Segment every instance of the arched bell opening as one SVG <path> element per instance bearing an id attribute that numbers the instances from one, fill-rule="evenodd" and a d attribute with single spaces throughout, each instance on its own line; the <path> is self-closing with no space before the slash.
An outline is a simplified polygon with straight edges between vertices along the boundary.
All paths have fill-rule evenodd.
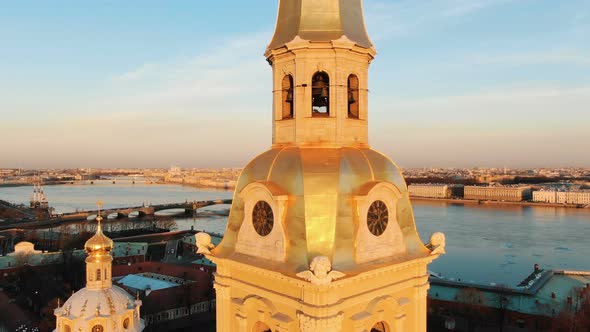
<path id="1" fill-rule="evenodd" d="M 348 117 L 358 119 L 359 117 L 359 81 L 357 75 L 351 74 L 348 78 Z"/>
<path id="2" fill-rule="evenodd" d="M 294 116 L 294 106 L 293 108 L 294 102 L 293 79 L 291 75 L 286 75 L 282 81 L 282 119 L 292 119 Z"/>
<path id="3" fill-rule="evenodd" d="M 272 331 L 265 323 L 261 322 L 257 322 L 254 326 L 252 332 L 272 332 Z"/>
<path id="4" fill-rule="evenodd" d="M 383 321 L 379 322 L 378 322 L 371 328 L 370 332 L 389 332 L 391 331 L 387 323 Z"/>
<path id="5" fill-rule="evenodd" d="M 324 72 L 316 72 L 312 78 L 312 117 L 325 117 L 329 116 L 330 93 L 329 89 L 330 83 L 328 74 Z"/>

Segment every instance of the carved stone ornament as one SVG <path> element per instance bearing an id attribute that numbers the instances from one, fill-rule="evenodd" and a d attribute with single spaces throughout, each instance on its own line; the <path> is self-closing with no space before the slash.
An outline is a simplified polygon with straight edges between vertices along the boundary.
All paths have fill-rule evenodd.
<path id="1" fill-rule="evenodd" d="M 426 246 L 431 250 L 430 254 L 432 255 L 439 254 L 445 254 L 445 248 L 446 244 L 445 237 L 444 233 L 438 232 L 435 233 L 430 236 L 430 241 Z"/>
<path id="2" fill-rule="evenodd" d="M 210 249 L 214 248 L 214 246 L 212 243 L 211 237 L 208 233 L 200 232 L 195 235 L 195 239 L 197 247 L 197 253 L 202 254 L 211 254 Z"/>
<path id="3" fill-rule="evenodd" d="M 334 280 L 344 277 L 345 275 L 344 273 L 337 271 L 332 271 L 331 263 L 328 257 L 322 256 L 316 256 L 312 261 L 310 265 L 310 270 L 297 273 L 297 276 L 311 282 L 312 284 L 317 285 L 328 285 Z"/>
<path id="4" fill-rule="evenodd" d="M 329 317 L 316 317 L 308 316 L 300 312 L 297 314 L 299 321 L 300 325 L 300 329 L 302 332 L 329 331 L 340 331 L 342 328 L 343 315 L 342 313 Z"/>

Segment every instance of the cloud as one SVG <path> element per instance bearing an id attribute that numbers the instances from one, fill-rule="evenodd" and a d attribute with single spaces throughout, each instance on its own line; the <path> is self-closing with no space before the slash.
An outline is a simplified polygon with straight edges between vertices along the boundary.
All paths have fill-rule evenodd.
<path id="1" fill-rule="evenodd" d="M 504 4 L 514 0 L 423 0 L 419 1 L 411 0 L 401 0 L 396 2 L 382 1 L 366 2 L 365 8 L 366 21 L 373 40 L 382 40 L 403 35 L 413 34 L 422 29 L 435 29 L 442 25 L 454 24 L 457 18 L 471 15 L 488 8 Z"/>
<path id="2" fill-rule="evenodd" d="M 487 54 L 481 54 L 469 56 L 465 59 L 476 65 L 486 65 L 493 64 L 517 66 L 524 65 L 555 64 L 570 64 L 586 66 L 590 66 L 590 53 L 576 50 L 545 50 L 547 51 L 528 52 L 509 54 L 497 54 L 493 55 Z"/>
<path id="3" fill-rule="evenodd" d="M 506 86 L 470 94 L 433 97 L 403 98 L 392 98 L 372 102 L 370 123 L 371 143 L 406 167 L 431 165 L 456 167 L 471 166 L 518 166 L 523 167 L 550 166 L 590 166 L 590 156 L 586 153 L 590 139 L 589 123 L 590 115 L 587 111 L 590 106 L 590 86 L 573 87 L 545 86 Z"/>
<path id="4" fill-rule="evenodd" d="M 6 126 L 0 121 L 0 131 L 10 137 L 26 137 L 9 145 L 0 145 L 0 153 L 9 164 L 23 167 L 40 165 L 49 167 L 88 166 L 124 166 L 133 167 L 164 166 L 175 163 L 185 166 L 239 166 L 258 152 L 271 145 L 270 120 L 271 114 L 271 71 L 262 54 L 271 33 L 258 33 L 235 37 L 195 52 L 194 56 L 169 59 L 160 62 L 140 63 L 136 68 L 107 78 L 98 93 L 88 98 L 60 101 L 76 112 L 74 116 L 49 117 L 45 122 L 32 122 L 25 119 L 12 121 Z"/>
<path id="5" fill-rule="evenodd" d="M 151 63 L 146 63 L 135 69 L 131 71 L 115 76 L 114 79 L 116 81 L 133 81 L 138 80 L 145 79 L 148 75 L 156 70 L 156 66 Z"/>
<path id="6" fill-rule="evenodd" d="M 444 9 L 440 12 L 442 16 L 464 16 L 484 9 L 490 7 L 506 3 L 513 0 L 455 0 L 453 1 L 448 1 Z"/>

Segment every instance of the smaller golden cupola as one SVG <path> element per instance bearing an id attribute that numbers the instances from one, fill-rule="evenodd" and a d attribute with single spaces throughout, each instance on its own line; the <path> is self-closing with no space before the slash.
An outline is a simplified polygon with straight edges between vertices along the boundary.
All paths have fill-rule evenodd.
<path id="1" fill-rule="evenodd" d="M 54 311 L 56 318 L 56 329 L 52 332 L 68 332 L 72 331 L 91 332 L 113 332 L 117 331 L 134 332 L 144 331 L 145 323 L 140 315 L 141 300 L 136 300 L 122 288 L 112 284 L 112 259 L 111 252 L 115 245 L 112 240 L 103 234 L 101 224 L 102 219 L 101 212 L 102 203 L 98 201 L 97 226 L 96 233 L 85 244 L 85 250 L 88 254 L 86 261 L 86 286 L 75 293 L 62 306 L 58 306 Z"/>
<path id="2" fill-rule="evenodd" d="M 87 264 L 87 288 L 92 289 L 101 289 L 110 288 L 112 285 L 111 276 L 113 259 L 111 253 L 114 247 L 113 241 L 102 232 L 101 222 L 102 220 L 101 211 L 102 203 L 98 201 L 97 226 L 97 231 L 85 244 L 85 251 L 89 254 L 85 261 Z"/>
<path id="3" fill-rule="evenodd" d="M 93 255 L 95 253 L 110 253 L 113 248 L 113 241 L 103 233 L 101 225 L 102 218 L 99 211 L 99 214 L 96 219 L 98 223 L 97 228 L 96 234 L 89 239 L 85 244 L 85 250 L 89 255 Z"/>

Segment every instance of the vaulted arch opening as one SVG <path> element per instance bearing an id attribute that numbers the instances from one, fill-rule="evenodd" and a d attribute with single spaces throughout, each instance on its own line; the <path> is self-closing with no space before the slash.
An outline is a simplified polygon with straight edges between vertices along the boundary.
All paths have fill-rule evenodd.
<path id="1" fill-rule="evenodd" d="M 330 86 L 329 77 L 327 73 L 323 72 L 316 72 L 312 78 L 312 116 L 316 117 L 329 116 L 330 91 Z"/>
<path id="2" fill-rule="evenodd" d="M 291 75 L 285 75 L 282 81 L 282 119 L 290 119 L 294 117 L 294 106 L 293 108 L 294 103 L 293 78 Z"/>
<path id="3" fill-rule="evenodd" d="M 383 321 L 377 323 L 371 328 L 370 332 L 390 332 L 389 326 Z"/>
<path id="4" fill-rule="evenodd" d="M 252 332 L 272 332 L 272 331 L 265 323 L 261 322 L 257 322 L 254 326 Z"/>
<path id="5" fill-rule="evenodd" d="M 357 75 L 351 74 L 348 78 L 348 118 L 354 118 L 359 119 L 359 81 Z"/>

